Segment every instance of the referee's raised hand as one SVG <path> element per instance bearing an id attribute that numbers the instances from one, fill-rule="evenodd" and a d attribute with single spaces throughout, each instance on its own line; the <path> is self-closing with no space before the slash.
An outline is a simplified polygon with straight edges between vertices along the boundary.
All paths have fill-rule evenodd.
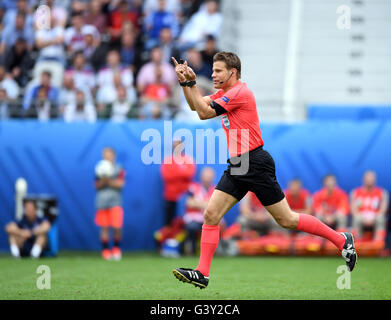
<path id="1" fill-rule="evenodd" d="M 180 82 L 184 82 L 187 81 L 185 74 L 186 72 L 186 66 L 183 64 L 179 64 L 175 58 L 173 57 L 172 56 L 172 60 L 175 66 L 175 71 L 177 75 L 178 79 Z"/>
<path id="2" fill-rule="evenodd" d="M 185 68 L 186 66 L 185 72 L 184 74 L 187 80 L 188 81 L 192 81 L 196 80 L 196 75 L 192 69 L 193 68 L 191 68 L 187 65 L 187 61 L 184 62 Z"/>
<path id="3" fill-rule="evenodd" d="M 192 69 L 188 66 L 187 61 L 184 61 L 184 63 L 178 63 L 176 59 L 173 57 L 172 56 L 172 60 L 175 66 L 175 70 L 177 74 L 179 82 L 189 81 L 193 81 L 196 80 L 196 75 Z"/>

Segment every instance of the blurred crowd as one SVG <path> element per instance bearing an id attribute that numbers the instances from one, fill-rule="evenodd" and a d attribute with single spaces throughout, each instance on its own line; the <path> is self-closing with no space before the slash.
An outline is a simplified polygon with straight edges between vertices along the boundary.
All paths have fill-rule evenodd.
<path id="1" fill-rule="evenodd" d="M 100 118 L 116 121 L 124 121 L 129 118 L 148 119 L 197 119 L 189 109 L 179 87 L 171 60 L 171 55 L 186 60 L 198 76 L 198 85 L 203 94 L 210 94 L 213 89 L 210 79 L 214 54 L 218 51 L 217 47 L 222 19 L 218 1 L 211 0 L 0 0 L 0 119 L 19 118 L 35 118 L 45 122 L 56 117 L 68 122 L 79 121 L 93 122 Z"/>

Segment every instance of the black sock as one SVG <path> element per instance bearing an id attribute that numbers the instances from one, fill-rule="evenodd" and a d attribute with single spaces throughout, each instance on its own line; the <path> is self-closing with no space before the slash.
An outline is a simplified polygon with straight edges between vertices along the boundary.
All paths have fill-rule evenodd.
<path id="1" fill-rule="evenodd" d="M 101 242 L 103 250 L 108 249 L 109 248 L 109 244 L 107 240 L 101 240 Z"/>
<path id="2" fill-rule="evenodd" d="M 118 247 L 119 248 L 121 244 L 121 239 L 119 238 L 115 238 L 114 241 L 114 247 Z"/>

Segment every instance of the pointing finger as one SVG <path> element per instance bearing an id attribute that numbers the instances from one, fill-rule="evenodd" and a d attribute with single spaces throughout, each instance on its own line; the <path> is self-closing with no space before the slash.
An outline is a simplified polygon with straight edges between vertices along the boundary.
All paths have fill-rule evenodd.
<path id="1" fill-rule="evenodd" d="M 175 66 L 179 65 L 178 64 L 177 60 L 173 57 L 172 56 L 172 61 L 173 61 Z"/>

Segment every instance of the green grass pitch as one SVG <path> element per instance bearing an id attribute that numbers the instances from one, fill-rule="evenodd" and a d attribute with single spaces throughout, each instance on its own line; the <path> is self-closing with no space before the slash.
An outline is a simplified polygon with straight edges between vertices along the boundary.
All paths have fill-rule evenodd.
<path id="1" fill-rule="evenodd" d="M 191 285 L 180 282 L 173 276 L 171 270 L 176 267 L 195 267 L 198 257 L 164 258 L 152 253 L 125 253 L 121 261 L 103 261 L 99 253 L 89 252 L 62 252 L 59 257 L 36 260 L 27 259 L 17 260 L 5 254 L 0 255 L 0 299 L 125 299 L 129 300 L 138 299 L 145 300 L 216 299 L 220 300 L 253 299 L 391 299 L 391 258 L 359 258 L 356 268 L 351 274 L 351 289 L 337 289 L 337 278 L 342 275 L 337 273 L 338 266 L 345 264 L 341 257 L 324 258 L 306 257 L 215 257 L 212 265 L 211 278 L 208 288 L 201 290 Z M 51 276 L 51 290 L 38 290 L 36 284 L 39 275 L 36 268 L 41 265 L 50 266 Z"/>

